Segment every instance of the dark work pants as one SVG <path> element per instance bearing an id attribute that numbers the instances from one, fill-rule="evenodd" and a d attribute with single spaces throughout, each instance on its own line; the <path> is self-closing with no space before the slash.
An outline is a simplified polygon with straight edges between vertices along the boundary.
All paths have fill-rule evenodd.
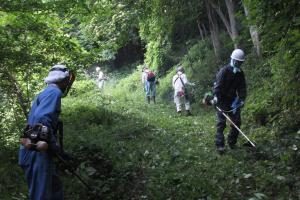
<path id="1" fill-rule="evenodd" d="M 223 132 L 226 127 L 226 117 L 219 111 L 217 111 L 217 121 L 216 128 L 217 126 L 216 141 L 216 146 L 220 146 L 222 147 L 225 145 L 224 140 L 224 134 Z M 230 145 L 234 145 L 236 144 L 239 133 L 237 129 L 231 124 L 230 125 L 231 128 L 228 137 L 228 144 Z M 240 109 L 237 109 L 237 110 L 234 115 L 233 112 L 229 112 L 227 113 L 225 112 L 226 115 L 230 117 L 230 119 L 234 122 L 236 126 L 240 128 L 241 124 L 241 120 Z M 218 106 L 223 110 L 231 110 L 231 103 L 224 103 L 225 104 Z"/>

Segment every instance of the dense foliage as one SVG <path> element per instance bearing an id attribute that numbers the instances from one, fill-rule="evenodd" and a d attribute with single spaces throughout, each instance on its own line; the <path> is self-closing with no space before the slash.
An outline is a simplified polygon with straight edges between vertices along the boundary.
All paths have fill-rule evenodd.
<path id="1" fill-rule="evenodd" d="M 69 199 L 97 199 L 97 194 L 106 199 L 295 199 L 300 199 L 299 189 L 300 123 L 300 35 L 299 31 L 300 15 L 300 2 L 296 0 L 261 1 L 257 0 L 193 0 L 189 1 L 181 0 L 50 0 L 8 1 L 0 0 L 0 155 L 1 161 L 0 172 L 5 175 L 0 178 L 0 199 L 26 199 L 26 186 L 21 178 L 22 173 L 16 164 L 17 156 L 18 136 L 22 130 L 32 99 L 44 86 L 43 80 L 50 66 L 56 63 L 63 63 L 77 71 L 78 79 L 64 103 L 63 119 L 66 123 L 67 146 L 78 159 L 74 165 L 82 176 L 97 188 L 96 194 L 88 194 L 77 182 L 71 186 L 72 177 L 65 173 L 66 194 Z M 256 153 L 240 149 L 223 157 L 216 155 L 213 148 L 214 120 L 212 111 L 199 105 L 203 94 L 211 89 L 216 71 L 229 61 L 229 55 L 236 46 L 246 51 L 247 58 L 243 65 L 248 85 L 248 97 L 243 113 L 243 127 L 260 145 Z M 190 80 L 197 84 L 193 91 L 193 113 L 197 116 L 189 118 L 180 118 L 173 115 L 171 79 L 178 65 L 183 65 Z M 154 106 L 145 104 L 140 82 L 141 70 L 146 64 L 159 75 L 158 95 L 160 103 Z M 93 77 L 94 65 L 100 65 L 110 72 L 108 85 L 104 93 L 99 94 L 92 81 L 85 79 Z"/>

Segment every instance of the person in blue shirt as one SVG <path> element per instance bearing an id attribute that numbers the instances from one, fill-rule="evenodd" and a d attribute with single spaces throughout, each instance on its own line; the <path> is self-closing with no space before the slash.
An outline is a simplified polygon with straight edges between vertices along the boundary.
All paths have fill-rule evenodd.
<path id="1" fill-rule="evenodd" d="M 144 69 L 143 67 L 142 80 L 142 84 L 146 93 L 147 102 L 150 103 L 151 99 L 152 99 L 155 104 L 156 102 L 156 84 L 158 84 L 155 73 L 152 71 L 147 67 L 145 67 Z"/>
<path id="2" fill-rule="evenodd" d="M 21 138 L 21 143 L 19 151 L 19 159 L 18 163 L 24 171 L 26 180 L 29 188 L 29 195 L 31 200 L 62 200 L 64 199 L 62 183 L 59 178 L 54 165 L 53 158 L 54 155 L 59 155 L 65 159 L 70 157 L 64 152 L 59 144 L 55 131 L 58 123 L 61 110 L 61 99 L 69 90 L 74 80 L 71 80 L 73 74 L 63 65 L 54 65 L 45 79 L 47 86 L 42 92 L 38 94 L 32 104 L 27 122 L 29 127 L 40 126 L 46 128 L 48 136 L 48 141 L 38 141 L 35 145 L 30 138 Z"/>

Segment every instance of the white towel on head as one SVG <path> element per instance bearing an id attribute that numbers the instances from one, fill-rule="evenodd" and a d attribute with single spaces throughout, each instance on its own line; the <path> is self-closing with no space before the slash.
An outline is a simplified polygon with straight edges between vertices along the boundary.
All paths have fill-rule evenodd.
<path id="1" fill-rule="evenodd" d="M 69 76 L 69 71 L 68 71 L 66 66 L 65 65 L 57 64 L 58 65 L 54 65 L 51 69 L 47 77 L 44 79 L 45 83 L 49 84 L 53 83 L 57 83 L 61 81 L 67 77 Z M 58 70 L 55 70 L 56 69 Z M 64 71 L 65 70 L 67 71 Z"/>

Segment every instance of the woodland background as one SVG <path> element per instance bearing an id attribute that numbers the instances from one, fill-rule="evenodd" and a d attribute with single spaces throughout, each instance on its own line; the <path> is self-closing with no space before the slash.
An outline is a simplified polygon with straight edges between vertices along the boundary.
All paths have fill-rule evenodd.
<path id="1" fill-rule="evenodd" d="M 299 153 L 300 143 L 300 32 L 300 2 L 296 0 L 223 0 L 74 0 L 0 0 L 0 7 L 0 158 L 0 199 L 27 199 L 27 189 L 22 171 L 17 165 L 18 139 L 34 96 L 45 86 L 43 80 L 52 64 L 63 63 L 77 72 L 77 79 L 69 96 L 63 100 L 63 111 L 62 118 L 65 122 L 66 147 L 77 159 L 73 166 L 97 191 L 90 194 L 59 164 L 66 190 L 66 199 L 116 199 L 300 199 Z M 204 107 L 200 102 L 205 92 L 211 90 L 215 74 L 221 66 L 228 63 L 230 54 L 237 47 L 245 50 L 247 58 L 242 67 L 246 75 L 249 93 L 243 113 L 243 129 L 259 144 L 256 150 L 238 149 L 221 157 L 216 154 L 213 143 L 215 118 L 213 109 Z M 172 100 L 171 78 L 180 63 L 184 66 L 191 82 L 195 82 L 193 106 L 193 117 L 176 117 Z M 141 68 L 146 65 L 156 71 L 161 80 L 158 89 L 158 105 L 146 105 L 140 80 Z M 100 92 L 94 83 L 96 65 L 101 66 L 110 78 L 104 91 Z"/>

